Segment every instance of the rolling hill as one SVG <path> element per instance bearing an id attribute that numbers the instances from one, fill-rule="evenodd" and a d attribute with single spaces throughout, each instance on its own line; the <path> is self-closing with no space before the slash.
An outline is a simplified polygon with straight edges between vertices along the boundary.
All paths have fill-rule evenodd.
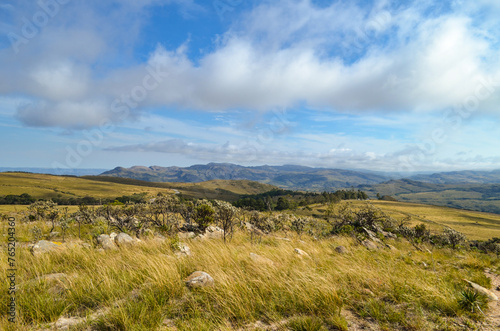
<path id="1" fill-rule="evenodd" d="M 422 182 L 409 179 L 402 179 L 398 180 L 393 180 L 378 184 L 369 186 L 359 186 L 360 189 L 367 192 L 370 196 L 374 197 L 378 194 L 382 196 L 386 195 L 391 196 L 401 201 L 450 207 L 496 213 L 500 214 L 500 184 L 457 183 L 451 184 L 437 184 L 426 182 Z"/>
<path id="2" fill-rule="evenodd" d="M 155 195 L 159 192 L 172 193 L 179 193 L 185 196 L 198 198 L 203 197 L 233 200 L 239 199 L 239 195 L 264 193 L 274 188 L 273 186 L 249 181 L 237 181 L 217 180 L 199 183 L 158 183 L 146 182 L 138 180 L 99 176 L 90 176 L 80 177 L 8 172 L 10 173 L 0 173 L 0 196 L 13 195 L 19 195 L 27 193 L 36 199 L 67 198 L 79 198 L 90 196 L 97 198 L 110 198 L 137 193 L 146 193 L 150 195 Z"/>

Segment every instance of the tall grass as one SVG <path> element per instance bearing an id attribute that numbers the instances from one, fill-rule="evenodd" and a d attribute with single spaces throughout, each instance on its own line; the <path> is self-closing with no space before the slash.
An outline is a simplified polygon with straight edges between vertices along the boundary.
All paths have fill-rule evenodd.
<path id="1" fill-rule="evenodd" d="M 308 237 L 286 241 L 267 238 L 258 243 L 251 243 L 247 235 L 239 233 L 226 245 L 220 240 L 188 241 L 193 255 L 179 258 L 171 250 L 169 242 L 145 241 L 130 248 L 102 252 L 94 249 L 70 248 L 60 252 L 34 256 L 25 248 L 18 248 L 18 323 L 13 329 L 21 329 L 53 322 L 61 316 L 89 317 L 81 327 L 89 326 L 98 330 L 157 330 L 165 319 L 169 320 L 181 330 L 210 330 L 243 328 L 258 321 L 267 324 L 277 323 L 287 329 L 346 329 L 347 324 L 342 314 L 349 309 L 361 318 L 370 319 L 384 327 L 417 330 L 432 328 L 451 319 L 466 315 L 458 303 L 459 296 L 464 287 L 461 279 L 466 278 L 487 285 L 481 269 L 496 262 L 493 257 L 467 252 L 459 259 L 451 250 L 436 250 L 432 253 L 416 252 L 407 243 L 396 241 L 391 244 L 398 246 L 398 251 L 388 250 L 368 251 L 353 239 L 345 237 L 321 240 L 314 240 Z M 183 279 L 196 270 L 206 271 L 215 279 L 215 286 L 191 290 L 185 286 Z M 57 282 L 35 279 L 52 273 L 66 273 L 67 279 Z M 248 257 L 252 252 L 273 260 L 274 264 L 259 264 Z M 13 328 L 6 320 L 6 307 L 2 306 L 1 329 Z M 350 252 L 341 256 L 333 250 L 338 245 L 347 246 Z M 1 267 L 0 276 L 6 278 L 6 256 L 0 258 Z M 7 286 L 2 282 L 0 302 L 7 302 Z M 300 258 L 294 251 L 296 247 L 306 251 L 310 256 Z"/>

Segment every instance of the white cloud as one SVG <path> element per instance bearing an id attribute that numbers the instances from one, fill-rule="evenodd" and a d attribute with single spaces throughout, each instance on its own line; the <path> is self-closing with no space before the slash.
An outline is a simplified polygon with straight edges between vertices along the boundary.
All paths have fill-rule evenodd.
<path id="1" fill-rule="evenodd" d="M 159 66 L 168 74 L 157 88 L 151 90 L 139 105 L 145 107 L 176 107 L 209 111 L 240 109 L 267 111 L 278 107 L 289 108 L 298 105 L 331 111 L 357 112 L 372 111 L 432 112 L 456 105 L 476 93 L 481 77 L 492 77 L 500 83 L 500 64 L 498 58 L 498 35 L 490 32 L 497 28 L 492 18 L 480 23 L 470 5 L 428 15 L 434 4 L 417 2 L 405 6 L 393 7 L 382 0 L 371 7 L 363 7 L 341 2 L 319 9 L 308 0 L 263 2 L 248 13 L 221 38 L 215 50 L 194 61 L 187 56 L 186 45 L 173 52 L 159 46 L 146 63 L 120 68 L 109 67 L 101 72 L 93 68 L 108 57 L 118 57 L 121 51 L 133 48 L 144 23 L 143 13 L 157 5 L 173 2 L 148 0 L 137 2 L 126 2 L 106 16 L 98 13 L 108 5 L 64 7 L 68 14 L 54 17 L 54 26 L 44 30 L 39 37 L 29 43 L 16 63 L 6 49 L 0 51 L 0 69 L 7 74 L 0 77 L 0 93 L 23 93 L 40 98 L 37 102 L 51 105 L 42 107 L 45 120 L 35 114 L 36 104 L 19 110 L 18 118 L 28 125 L 76 127 L 96 124 L 97 111 L 112 116 L 107 110 L 115 98 L 128 93 L 148 76 L 147 65 Z M 494 91 L 478 105 L 477 112 L 494 112 L 500 97 L 500 84 L 495 84 Z M 192 1 L 173 1 L 189 9 L 200 10 Z M 95 110 L 88 109 L 95 99 L 105 100 Z M 73 25 L 68 19 L 81 8 Z M 89 112 L 75 116 L 78 110 Z"/>

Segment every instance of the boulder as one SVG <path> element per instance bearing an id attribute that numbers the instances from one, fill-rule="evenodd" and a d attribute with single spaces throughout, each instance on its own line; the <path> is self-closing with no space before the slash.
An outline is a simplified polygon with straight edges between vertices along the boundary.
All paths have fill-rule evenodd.
<path id="1" fill-rule="evenodd" d="M 196 271 L 193 273 L 185 279 L 184 280 L 185 284 L 190 288 L 197 288 L 209 286 L 213 286 L 214 284 L 214 280 L 208 273 L 201 271 Z"/>
<path id="2" fill-rule="evenodd" d="M 63 247 L 61 243 L 59 243 L 43 240 L 41 240 L 31 247 L 31 252 L 35 255 L 37 255 L 57 250 L 61 250 Z"/>
<path id="3" fill-rule="evenodd" d="M 131 236 L 127 234 L 122 232 L 123 233 L 119 233 L 114 239 L 114 241 L 119 247 L 129 246 L 135 243 L 135 241 Z"/>
<path id="4" fill-rule="evenodd" d="M 309 254 L 302 250 L 298 248 L 295 248 L 294 251 L 299 257 L 309 257 Z"/>
<path id="5" fill-rule="evenodd" d="M 117 248 L 114 242 L 109 235 L 103 234 L 102 234 L 97 237 L 97 243 L 105 250 L 112 250 Z"/>
<path id="6" fill-rule="evenodd" d="M 255 262 L 259 264 L 270 265 L 270 266 L 274 265 L 274 262 L 268 258 L 264 257 L 254 253 L 250 253 L 250 258 Z"/>
<path id="7" fill-rule="evenodd" d="M 340 254 L 344 254 L 348 253 L 348 250 L 343 246 L 337 246 L 335 249 L 336 252 Z"/>
<path id="8" fill-rule="evenodd" d="M 367 239 L 363 241 L 362 244 L 364 246 L 369 250 L 374 250 L 378 249 L 378 246 L 372 241 Z"/>

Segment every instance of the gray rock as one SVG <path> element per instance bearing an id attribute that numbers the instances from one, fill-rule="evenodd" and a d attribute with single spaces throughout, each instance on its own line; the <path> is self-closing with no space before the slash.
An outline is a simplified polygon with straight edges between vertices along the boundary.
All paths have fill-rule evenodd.
<path id="1" fill-rule="evenodd" d="M 214 280 L 208 273 L 201 271 L 196 271 L 187 277 L 184 281 L 187 286 L 191 288 L 196 288 L 209 286 L 213 286 L 214 284 Z"/>
<path id="2" fill-rule="evenodd" d="M 112 250 L 117 248 L 114 242 L 110 237 L 111 236 L 104 234 L 102 234 L 97 237 L 97 243 L 105 250 Z"/>
<path id="3" fill-rule="evenodd" d="M 224 234 L 224 230 L 216 226 L 208 226 L 206 230 L 204 236 L 204 238 L 213 239 L 223 238 Z"/>
<path id="4" fill-rule="evenodd" d="M 364 246 L 369 250 L 374 250 L 378 249 L 378 246 L 372 241 L 367 239 L 363 241 L 362 244 Z"/>
<path id="5" fill-rule="evenodd" d="M 131 236 L 127 234 L 122 232 L 123 233 L 119 233 L 114 239 L 114 241 L 119 247 L 129 246 L 135 243 L 135 241 Z"/>
<path id="6" fill-rule="evenodd" d="M 343 246 L 337 246 L 335 249 L 336 252 L 340 254 L 344 254 L 348 253 L 348 250 Z"/>
<path id="7" fill-rule="evenodd" d="M 63 249 L 63 248 L 62 244 L 44 240 L 41 240 L 31 247 L 31 252 L 35 255 L 37 255 L 49 252 Z"/>

